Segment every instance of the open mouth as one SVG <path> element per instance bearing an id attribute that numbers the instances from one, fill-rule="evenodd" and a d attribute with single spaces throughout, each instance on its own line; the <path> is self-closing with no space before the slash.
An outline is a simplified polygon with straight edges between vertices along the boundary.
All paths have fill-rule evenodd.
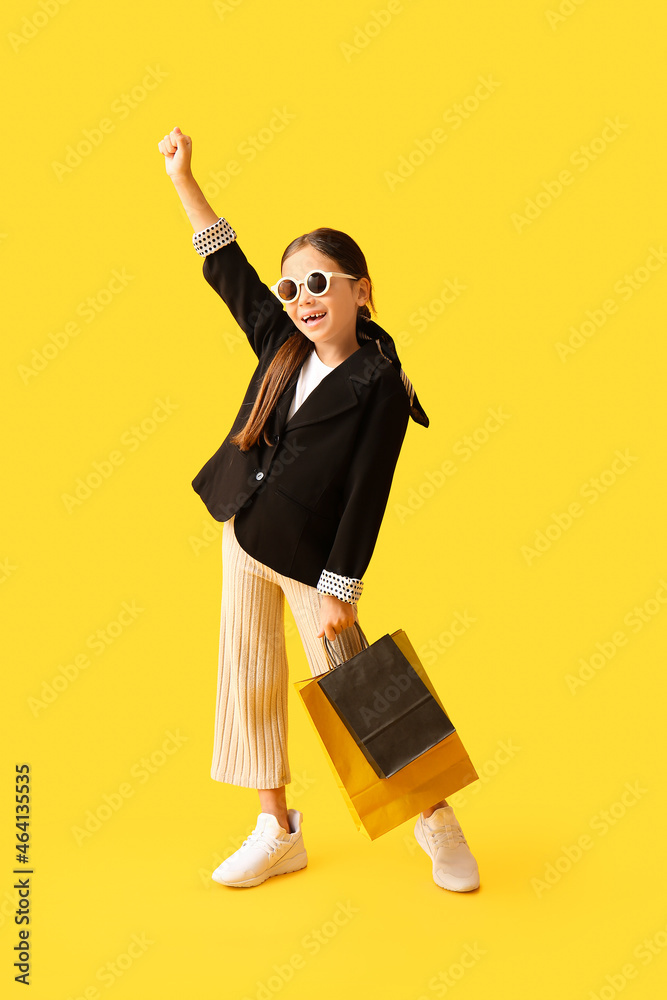
<path id="1" fill-rule="evenodd" d="M 319 311 L 308 315 L 302 321 L 311 327 L 318 324 L 323 319 L 326 314 L 326 312 Z"/>

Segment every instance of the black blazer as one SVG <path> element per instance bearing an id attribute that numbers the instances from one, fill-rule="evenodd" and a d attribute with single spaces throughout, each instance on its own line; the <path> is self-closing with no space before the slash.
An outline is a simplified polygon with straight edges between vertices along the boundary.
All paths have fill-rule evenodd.
<path id="1" fill-rule="evenodd" d="M 278 349 L 296 329 L 279 300 L 261 280 L 235 240 L 204 257 L 203 276 L 225 302 L 259 359 L 235 421 L 224 441 L 191 482 L 214 519 L 224 522 L 235 514 L 235 532 L 240 545 L 248 553 L 277 572 L 316 587 L 323 570 L 360 581 L 370 561 L 388 499 L 394 471 L 408 423 L 411 404 L 398 372 L 379 352 L 374 341 L 357 340 L 363 345 L 322 379 L 289 420 L 285 421 L 300 371 L 295 372 L 266 424 L 273 444 L 261 440 L 246 453 L 228 441 L 246 422 L 267 367 Z M 357 321 L 374 338 L 384 332 L 371 320 Z"/>

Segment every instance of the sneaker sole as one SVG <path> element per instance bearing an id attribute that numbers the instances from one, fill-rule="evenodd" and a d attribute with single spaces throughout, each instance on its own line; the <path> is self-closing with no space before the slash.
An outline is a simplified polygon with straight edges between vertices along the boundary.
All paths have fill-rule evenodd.
<path id="1" fill-rule="evenodd" d="M 480 882 L 478 881 L 472 885 L 465 885 L 465 883 L 461 885 L 447 884 L 438 877 L 436 871 L 432 868 L 432 874 L 434 882 L 439 886 L 450 891 L 472 891 L 479 888 Z M 419 820 L 415 825 L 414 832 L 418 843 L 429 857 L 433 864 L 433 857 L 424 839 Z"/>
<path id="2" fill-rule="evenodd" d="M 290 873 L 304 869 L 307 865 L 307 854 L 304 852 L 287 859 L 277 864 L 274 868 L 270 869 L 256 877 L 245 880 L 237 881 L 222 881 L 218 879 L 213 879 L 220 884 L 233 887 L 251 887 L 262 883 L 272 877 L 278 875 Z"/>

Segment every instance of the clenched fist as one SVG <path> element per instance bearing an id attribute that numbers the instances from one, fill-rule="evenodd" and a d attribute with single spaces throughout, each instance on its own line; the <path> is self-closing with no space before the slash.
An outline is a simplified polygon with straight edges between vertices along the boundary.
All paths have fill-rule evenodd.
<path id="1" fill-rule="evenodd" d="M 172 180 L 176 178 L 189 176 L 191 172 L 192 141 L 190 136 L 183 134 L 180 128 L 176 127 L 158 143 L 158 149 L 164 155 L 166 171 Z"/>

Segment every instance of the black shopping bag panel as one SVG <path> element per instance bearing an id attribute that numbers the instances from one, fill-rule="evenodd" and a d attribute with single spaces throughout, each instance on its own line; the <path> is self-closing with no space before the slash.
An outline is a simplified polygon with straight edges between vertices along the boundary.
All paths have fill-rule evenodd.
<path id="1" fill-rule="evenodd" d="M 343 663 L 318 678 L 318 683 L 379 776 L 388 778 L 456 730 L 456 728 L 388 633 Z"/>

